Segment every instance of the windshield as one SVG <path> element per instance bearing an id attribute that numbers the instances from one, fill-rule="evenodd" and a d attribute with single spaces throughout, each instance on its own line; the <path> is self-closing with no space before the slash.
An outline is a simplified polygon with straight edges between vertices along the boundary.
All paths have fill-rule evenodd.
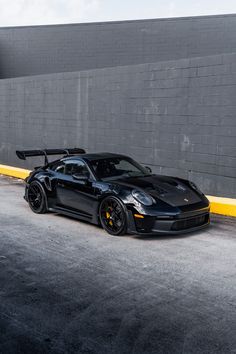
<path id="1" fill-rule="evenodd" d="M 105 180 L 114 180 L 119 178 L 132 177 L 147 176 L 151 173 L 146 169 L 130 158 L 122 157 L 116 157 L 114 158 L 107 158 L 95 160 L 90 160 L 90 164 L 98 179 Z"/>

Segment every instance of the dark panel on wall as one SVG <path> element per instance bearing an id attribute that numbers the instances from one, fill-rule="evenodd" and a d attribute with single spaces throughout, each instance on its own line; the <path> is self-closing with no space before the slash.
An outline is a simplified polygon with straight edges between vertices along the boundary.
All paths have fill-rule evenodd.
<path id="1" fill-rule="evenodd" d="M 152 62 L 225 53 L 236 51 L 236 15 L 223 15 L 221 16 L 211 16 L 187 18 L 131 21 L 104 23 L 84 24 L 32 27 L 0 28 L 0 74 L 2 78 L 40 74 L 75 71 L 99 68 Z"/>
<path id="2" fill-rule="evenodd" d="M 235 104 L 236 90 L 236 55 L 231 54 L 139 65 L 86 71 L 74 73 L 56 74 L 0 81 L 0 114 L 1 118 L 0 141 L 0 162 L 8 164 L 26 166 L 38 165 L 38 161 L 25 164 L 15 158 L 15 149 L 77 146 L 85 148 L 89 151 L 110 151 L 129 154 L 145 165 L 150 165 L 155 172 L 190 178 L 199 184 L 206 193 L 223 196 L 236 197 L 236 108 Z"/>

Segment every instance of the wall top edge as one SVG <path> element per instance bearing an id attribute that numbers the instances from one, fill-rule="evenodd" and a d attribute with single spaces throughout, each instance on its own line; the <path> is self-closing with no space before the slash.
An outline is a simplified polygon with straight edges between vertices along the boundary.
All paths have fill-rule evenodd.
<path id="1" fill-rule="evenodd" d="M 230 14 L 206 15 L 196 16 L 194 16 L 174 17 L 162 18 L 148 18 L 133 20 L 128 20 L 109 21 L 93 22 L 71 23 L 67 23 L 61 24 L 57 23 L 55 24 L 41 25 L 37 25 L 15 26 L 6 26 L 0 27 L 0 30 L 4 30 L 15 29 L 19 30 L 22 29 L 38 28 L 42 29 L 50 27 L 56 27 L 77 26 L 102 25 L 132 23 L 149 22 L 170 21 L 186 20 L 204 19 L 215 18 L 236 17 L 236 13 L 232 13 Z"/>

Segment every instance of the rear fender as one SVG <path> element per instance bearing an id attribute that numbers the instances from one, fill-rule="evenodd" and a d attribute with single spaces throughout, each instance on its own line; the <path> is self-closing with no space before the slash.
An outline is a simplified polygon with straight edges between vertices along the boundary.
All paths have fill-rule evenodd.
<path id="1" fill-rule="evenodd" d="M 42 186 L 42 189 L 44 196 L 46 204 L 47 211 L 48 209 L 48 196 L 45 190 L 45 186 L 44 183 L 41 182 L 40 179 L 36 178 L 33 179 L 29 179 L 31 180 L 27 182 L 26 186 L 24 199 L 28 202 L 28 192 L 29 186 L 31 182 L 36 181 Z"/>

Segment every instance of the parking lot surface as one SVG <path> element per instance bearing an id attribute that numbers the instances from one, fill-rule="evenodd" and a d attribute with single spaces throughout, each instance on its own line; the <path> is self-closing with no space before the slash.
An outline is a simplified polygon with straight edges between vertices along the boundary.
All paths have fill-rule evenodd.
<path id="1" fill-rule="evenodd" d="M 183 236 L 143 237 L 133 236 L 111 237 L 100 228 L 56 214 L 37 215 L 31 212 L 27 204 L 23 199 L 23 182 L 5 177 L 0 177 L 0 353 L 22 353 L 26 354 L 47 353 L 100 353 L 104 354 L 123 353 L 236 353 L 236 219 L 212 216 L 212 224 L 208 229 Z"/>

